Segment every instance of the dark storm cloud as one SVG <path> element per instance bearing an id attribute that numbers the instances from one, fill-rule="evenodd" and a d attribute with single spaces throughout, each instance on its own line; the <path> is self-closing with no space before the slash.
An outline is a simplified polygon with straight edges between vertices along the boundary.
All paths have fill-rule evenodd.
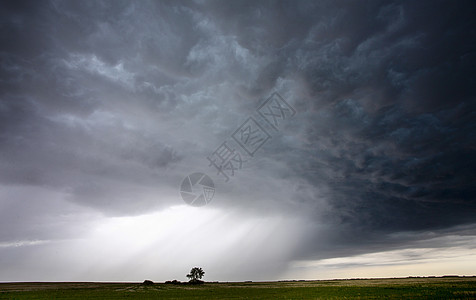
<path id="1" fill-rule="evenodd" d="M 0 48 L 0 182 L 2 186 L 1 237 L 2 241 L 64 238 L 93 211 L 109 215 L 135 215 L 181 203 L 176 191 L 183 176 L 198 169 L 213 175 L 218 187 L 213 207 L 236 210 L 246 216 L 276 214 L 306 220 L 307 241 L 289 259 L 362 253 L 414 243 L 426 230 L 443 235 L 451 227 L 475 223 L 475 77 L 476 57 L 475 6 L 470 0 L 454 3 L 447 1 L 353 1 L 173 1 L 153 2 L 103 1 L 85 2 L 63 1 L 37 2 L 6 1 L 1 3 Z M 226 185 L 205 159 L 274 91 L 278 91 L 297 111 L 259 152 Z M 40 209 L 28 201 L 36 195 L 45 206 Z M 46 221 L 62 215 L 60 225 Z M 54 234 L 63 222 L 72 224 Z M 393 234 L 405 231 L 409 233 L 394 239 Z"/>
<path id="2" fill-rule="evenodd" d="M 337 45 L 328 57 L 306 64 L 306 69 L 318 89 L 324 88 L 318 81 L 329 82 L 321 99 L 329 103 L 318 112 L 309 136 L 309 151 L 316 151 L 316 162 L 311 169 L 321 169 L 325 162 L 335 174 L 328 182 L 334 192 L 332 201 L 342 222 L 379 230 L 399 230 L 428 229 L 474 221 L 475 198 L 474 179 L 474 117 L 474 73 L 470 66 L 475 62 L 470 58 L 474 53 L 474 21 L 469 11 L 474 11 L 473 5 L 417 4 L 404 3 L 378 7 L 372 12 L 356 15 L 358 22 L 351 25 L 358 28 L 360 23 L 371 23 L 368 27 L 380 29 L 375 32 L 362 28 L 363 32 L 343 37 L 344 44 L 354 45 L 349 53 L 344 46 Z M 321 74 L 314 71 L 322 69 L 322 65 L 333 71 Z"/>
<path id="3" fill-rule="evenodd" d="M 374 232 L 388 232 L 412 230 L 436 230 L 454 225 L 474 222 L 475 208 L 475 181 L 474 134 L 475 58 L 474 4 L 470 2 L 451 3 L 445 2 L 370 2 L 338 3 L 334 2 L 264 3 L 253 5 L 241 2 L 230 5 L 220 2 L 210 3 L 210 10 L 226 31 L 236 34 L 240 42 L 256 53 L 264 52 L 277 58 L 262 70 L 260 84 L 275 85 L 279 76 L 298 76 L 306 90 L 301 92 L 296 103 L 300 120 L 306 122 L 304 132 L 294 134 L 305 140 L 293 145 L 280 145 L 273 157 L 278 161 L 287 161 L 288 173 L 298 174 L 320 190 L 320 195 L 306 198 L 296 190 L 291 197 L 300 198 L 299 205 L 310 208 L 323 197 L 331 207 L 315 214 L 324 214 L 336 234 L 343 234 L 342 243 L 359 243 L 348 239 L 350 234 L 374 240 Z M 289 149 L 300 154 L 292 156 Z M 322 210 L 323 206 L 315 206 L 315 210 Z"/>

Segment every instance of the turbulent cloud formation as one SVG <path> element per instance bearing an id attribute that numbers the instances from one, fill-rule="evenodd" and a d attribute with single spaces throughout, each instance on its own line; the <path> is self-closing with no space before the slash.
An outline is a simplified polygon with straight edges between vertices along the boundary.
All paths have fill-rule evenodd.
<path id="1" fill-rule="evenodd" d="M 0 280 L 142 280 L 144 275 L 161 280 L 183 277 L 192 265 L 202 264 L 210 280 L 226 280 L 342 277 L 342 272 L 327 272 L 330 265 L 343 270 L 355 265 L 410 264 L 409 253 L 415 253 L 427 264 L 447 252 L 469 253 L 475 248 L 476 90 L 476 7 L 472 1 L 371 1 L 357 2 L 335 1 L 2 1 L 0 9 Z M 272 138 L 252 156 L 246 155 L 242 166 L 227 183 L 207 159 L 250 116 L 261 122 Z M 178 191 L 182 179 L 194 171 L 210 174 L 216 185 L 215 199 L 205 208 L 186 207 Z M 276 91 L 297 111 L 275 131 L 258 116 L 257 107 Z M 438 269 L 425 268 L 407 275 L 470 272 L 449 261 Z M 351 276 L 392 276 L 386 268 L 368 273 L 356 268 Z"/>

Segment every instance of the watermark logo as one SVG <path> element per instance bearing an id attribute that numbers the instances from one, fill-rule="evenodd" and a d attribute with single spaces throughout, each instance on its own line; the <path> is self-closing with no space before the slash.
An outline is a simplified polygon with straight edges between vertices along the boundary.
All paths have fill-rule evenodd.
<path id="1" fill-rule="evenodd" d="M 221 175 L 227 183 L 235 174 L 237 170 L 242 169 L 243 164 L 254 157 L 256 152 L 272 138 L 272 134 L 269 132 L 279 131 L 280 126 L 283 121 L 292 117 L 296 114 L 296 110 L 277 93 L 275 92 L 262 104 L 256 110 L 257 114 L 249 116 L 233 133 L 230 140 L 226 140 L 210 155 L 207 158 L 210 163 L 209 167 L 213 167 L 217 170 L 217 175 Z M 243 150 L 244 156 L 238 149 Z"/>
<path id="2" fill-rule="evenodd" d="M 260 116 L 272 127 L 277 131 L 279 127 L 281 121 L 285 120 L 294 116 L 296 113 L 295 109 L 288 104 L 278 93 L 274 93 L 260 106 L 259 106 L 257 110 Z"/>
<path id="3" fill-rule="evenodd" d="M 250 117 L 232 134 L 232 138 L 246 151 L 248 155 L 253 156 L 256 151 L 260 148 L 270 139 L 271 139 L 271 135 L 267 133 L 263 127 L 254 119 Z"/>
<path id="4" fill-rule="evenodd" d="M 214 167 L 219 175 L 227 182 L 235 175 L 236 171 L 241 170 L 244 163 L 252 159 L 257 151 L 269 141 L 272 137 L 271 132 L 278 132 L 282 122 L 296 115 L 296 110 L 283 99 L 279 94 L 275 92 L 262 104 L 257 108 L 255 113 L 247 118 L 231 135 L 231 139 L 227 139 L 216 148 L 210 155 L 206 157 L 209 163 L 209 167 Z M 215 194 L 215 190 L 213 182 L 210 177 L 203 173 L 193 173 L 184 179 L 182 183 L 180 192 L 183 199 L 186 203 L 195 206 L 203 206 L 209 203 Z"/>
<path id="5" fill-rule="evenodd" d="M 192 206 L 204 206 L 208 204 L 212 199 L 215 193 L 215 189 L 214 184 L 211 178 L 207 174 L 197 172 L 189 175 L 182 182 L 180 189 L 180 193 L 183 200 L 188 204 Z"/>

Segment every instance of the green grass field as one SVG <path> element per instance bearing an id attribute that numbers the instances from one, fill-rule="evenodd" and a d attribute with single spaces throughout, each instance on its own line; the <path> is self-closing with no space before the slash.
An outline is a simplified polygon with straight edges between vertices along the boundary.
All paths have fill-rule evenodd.
<path id="1" fill-rule="evenodd" d="M 159 283 L 149 286 L 138 283 L 0 283 L 0 299 L 382 299 L 476 299 L 476 277 L 446 277 L 442 278 L 422 278 L 378 279 L 340 280 L 274 282 L 206 283 L 202 285 L 175 285 Z"/>

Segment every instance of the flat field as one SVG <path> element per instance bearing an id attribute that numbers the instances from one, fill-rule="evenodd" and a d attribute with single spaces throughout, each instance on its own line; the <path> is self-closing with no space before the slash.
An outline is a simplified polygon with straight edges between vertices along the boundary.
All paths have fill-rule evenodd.
<path id="1" fill-rule="evenodd" d="M 177 285 L 158 283 L 151 285 L 145 285 L 137 283 L 55 282 L 21 283 L 0 283 L 0 299 L 382 299 L 476 299 L 476 277 L 440 277 L 434 278 L 369 279 L 335 280 L 305 281 L 265 282 L 232 282 L 206 283 L 202 285 L 189 285 L 185 284 Z"/>

